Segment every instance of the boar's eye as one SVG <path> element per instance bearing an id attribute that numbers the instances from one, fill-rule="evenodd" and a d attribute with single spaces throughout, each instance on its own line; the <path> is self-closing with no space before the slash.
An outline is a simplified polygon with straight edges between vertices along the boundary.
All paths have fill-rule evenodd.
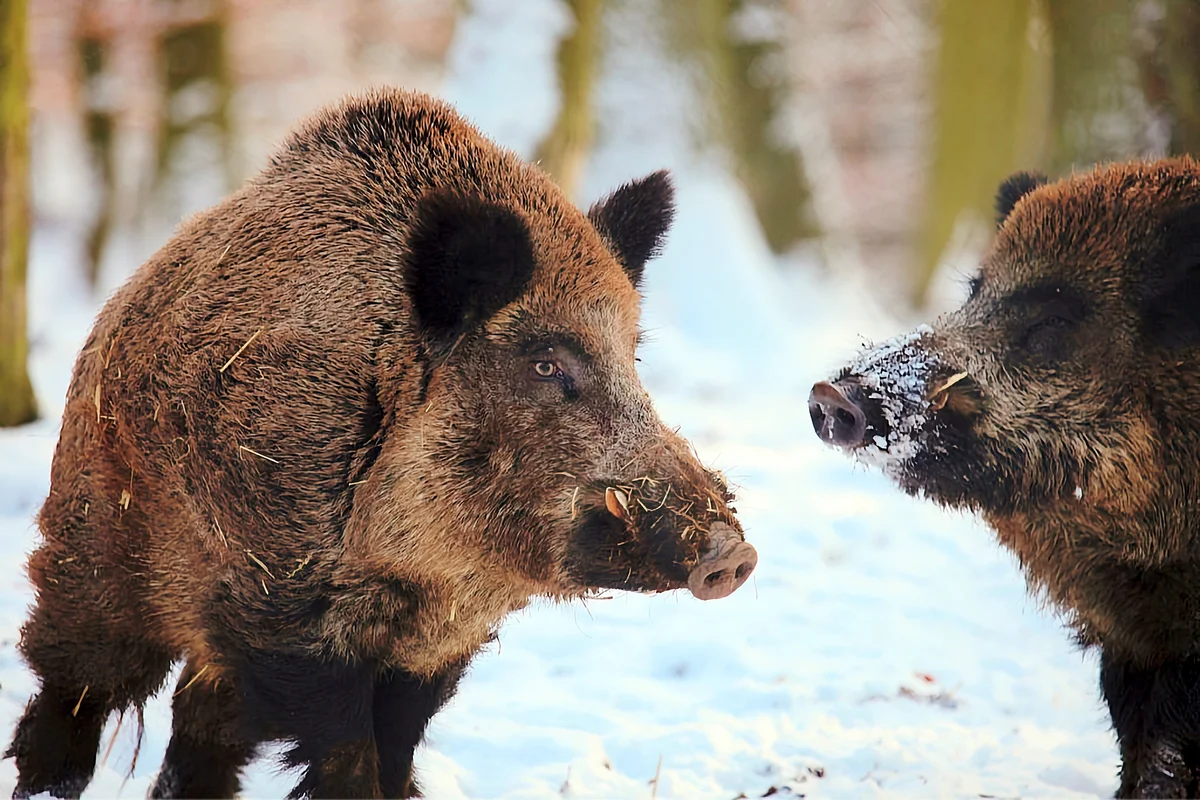
<path id="1" fill-rule="evenodd" d="M 1029 309 L 1022 315 L 1026 321 L 1015 342 L 1019 350 L 1047 361 L 1058 361 L 1067 356 L 1068 334 L 1089 315 L 1086 303 L 1070 289 L 1049 285 L 1019 291 L 1007 300 L 1009 307 Z"/>
<path id="2" fill-rule="evenodd" d="M 581 376 L 583 365 L 588 359 L 586 355 L 581 355 L 582 348 L 564 344 L 560 341 L 554 345 L 533 343 L 522 347 L 522 358 L 525 362 L 525 366 L 521 367 L 527 380 L 537 385 L 556 384 L 561 391 L 561 399 L 576 401 L 581 396 L 577 383 Z M 548 399 L 544 389 L 537 389 L 537 396 L 543 399 Z"/>
<path id="3" fill-rule="evenodd" d="M 553 379 L 562 375 L 562 371 L 557 362 L 548 360 L 535 361 L 532 366 L 533 370 L 537 377 L 544 379 Z"/>
<path id="4" fill-rule="evenodd" d="M 558 384 L 562 391 L 562 398 L 571 401 L 579 399 L 580 394 L 574 379 L 569 371 L 569 366 L 566 370 L 559 361 L 551 359 L 541 359 L 530 362 L 531 377 L 535 382 L 546 383 L 552 382 Z"/>
<path id="5" fill-rule="evenodd" d="M 1047 360 L 1060 360 L 1066 356 L 1065 334 L 1076 325 L 1076 320 L 1069 317 L 1055 314 L 1047 314 L 1028 325 L 1020 339 L 1020 347 L 1027 352 Z"/>

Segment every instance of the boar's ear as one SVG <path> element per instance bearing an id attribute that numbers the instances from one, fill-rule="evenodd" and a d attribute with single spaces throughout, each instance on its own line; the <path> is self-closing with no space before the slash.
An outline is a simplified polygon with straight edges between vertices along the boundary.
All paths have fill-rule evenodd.
<path id="1" fill-rule="evenodd" d="M 592 206 L 587 216 L 619 260 L 636 289 L 640 284 L 646 262 L 659 254 L 674 216 L 674 191 L 668 172 L 660 170 L 635 181 L 625 184 Z"/>
<path id="2" fill-rule="evenodd" d="M 535 260 L 528 226 L 516 213 L 478 198 L 435 189 L 418 200 L 408 238 L 407 284 L 419 325 L 434 338 L 451 339 L 486 320 L 525 291 L 533 274 Z"/>
<path id="3" fill-rule="evenodd" d="M 998 228 L 1004 222 L 1019 200 L 1037 188 L 1049 182 L 1045 175 L 1035 172 L 1019 172 L 1012 175 L 1002 183 L 997 191 L 995 202 L 996 221 Z"/>
<path id="4" fill-rule="evenodd" d="M 1147 292 L 1143 313 L 1144 330 L 1158 343 L 1169 348 L 1200 345 L 1200 203 L 1186 208 L 1170 216 L 1161 228 L 1162 238 L 1156 255 L 1152 256 L 1146 281 Z"/>

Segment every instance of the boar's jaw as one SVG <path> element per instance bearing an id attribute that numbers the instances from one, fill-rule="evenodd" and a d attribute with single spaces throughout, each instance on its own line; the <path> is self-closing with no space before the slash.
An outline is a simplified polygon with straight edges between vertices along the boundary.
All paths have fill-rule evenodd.
<path id="1" fill-rule="evenodd" d="M 683 495 L 668 483 L 642 478 L 615 486 L 595 486 L 585 491 L 579 505 L 584 508 L 568 541 L 565 562 L 567 574 L 585 588 L 656 592 L 687 588 L 699 599 L 715 599 L 729 595 L 745 582 L 758 562 L 754 548 L 746 542 L 725 501 L 729 496 L 722 483 L 720 496 L 712 490 L 702 491 L 702 500 Z"/>
<path id="2" fill-rule="evenodd" d="M 570 578 L 587 590 L 615 589 L 638 592 L 657 592 L 684 588 L 687 584 L 687 571 L 681 566 L 668 563 L 666 572 L 661 570 L 649 547 L 630 531 L 625 521 L 613 515 L 606 507 L 592 507 L 583 512 L 567 544 L 565 569 Z"/>

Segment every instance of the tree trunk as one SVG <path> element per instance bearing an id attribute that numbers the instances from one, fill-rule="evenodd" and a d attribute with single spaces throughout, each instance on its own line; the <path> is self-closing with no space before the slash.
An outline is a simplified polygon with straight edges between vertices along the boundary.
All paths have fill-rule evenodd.
<path id="1" fill-rule="evenodd" d="M 664 6 L 673 24 L 675 38 L 684 55 L 702 69 L 705 80 L 702 87 L 709 108 L 713 137 L 732 155 L 736 173 L 753 206 L 765 238 L 773 253 L 784 253 L 800 243 L 820 235 L 813 213 L 811 194 L 798 148 L 778 135 L 777 128 L 794 88 L 788 85 L 788 74 L 778 66 L 785 62 L 784 40 L 777 37 L 750 38 L 740 34 L 734 21 L 751 5 L 744 0 L 691 0 L 685 4 L 668 2 Z M 765 13 L 780 16 L 788 13 L 786 5 L 778 0 L 754 4 Z"/>
<path id="2" fill-rule="evenodd" d="M 933 76 L 935 106 L 932 124 L 934 155 L 929 173 L 925 217 L 920 233 L 918 262 L 914 274 L 913 304 L 920 308 L 936 269 L 964 214 L 974 218 L 976 225 L 990 222 L 994 195 L 1001 181 L 1016 170 L 1040 167 L 1044 157 L 1050 96 L 1049 42 L 1038 36 L 1041 6 L 1034 0 L 977 0 L 972 3 L 944 0 L 939 5 L 938 27 L 941 42 Z"/>
<path id="3" fill-rule="evenodd" d="M 1142 85 L 1150 105 L 1164 117 L 1169 129 L 1169 151 L 1173 154 L 1189 154 L 1200 157 L 1200 50 L 1196 45 L 1200 31 L 1200 0 L 1166 0 L 1162 16 L 1150 29 L 1149 43 L 1141 48 Z"/>
<path id="4" fill-rule="evenodd" d="M 26 0 L 0 0 L 0 427 L 26 423 L 36 418 L 36 403 L 27 370 L 28 345 L 26 331 L 25 286 L 29 223 L 28 202 L 28 128 L 26 30 Z"/>
<path id="5" fill-rule="evenodd" d="M 577 189 L 591 148 L 594 130 L 592 91 L 598 63 L 602 25 L 603 0 L 569 0 L 568 5 L 575 16 L 576 28 L 560 43 L 557 60 L 561 97 L 561 108 L 553 128 L 540 145 L 535 157 L 542 168 L 552 176 L 568 196 L 573 196 Z"/>
<path id="6" fill-rule="evenodd" d="M 1144 148 L 1146 105 L 1139 82 L 1136 39 L 1137 11 L 1134 0 L 1048 0 L 1047 7 L 1053 50 L 1054 77 L 1051 128 L 1052 139 L 1047 165 L 1052 178 L 1067 175 L 1074 169 L 1088 169 L 1100 162 L 1122 160 L 1141 154 Z"/>

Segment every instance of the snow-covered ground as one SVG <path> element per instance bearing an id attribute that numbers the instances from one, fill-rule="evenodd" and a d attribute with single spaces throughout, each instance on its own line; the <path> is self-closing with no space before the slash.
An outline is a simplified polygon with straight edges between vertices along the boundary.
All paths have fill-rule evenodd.
<path id="1" fill-rule="evenodd" d="M 506 622 L 498 643 L 476 661 L 457 696 L 435 720 L 417 762 L 430 798 L 751 798 L 773 794 L 818 797 L 1062 797 L 1112 794 L 1118 764 L 1098 690 L 1095 660 L 1075 650 L 1060 622 L 1028 599 L 1016 565 L 977 521 L 920 504 L 821 445 L 812 432 L 806 409 L 807 388 L 852 354 L 863 336 L 880 337 L 905 327 L 848 285 L 821 279 L 811 264 L 778 265 L 760 238 L 749 203 L 718 157 L 694 143 L 687 82 L 649 46 L 655 27 L 646 20 L 617 19 L 598 90 L 599 141 L 580 201 L 660 166 L 672 167 L 677 179 L 679 216 L 666 254 L 648 268 L 644 378 L 665 420 L 681 426 L 702 455 L 740 484 L 738 509 L 761 560 L 753 581 L 728 600 L 704 604 L 683 594 L 648 597 L 620 594 L 583 605 L 537 604 Z M 15 638 L 31 597 L 21 566 L 36 537 L 32 517 L 44 494 L 69 371 L 98 304 L 77 288 L 79 245 L 77 233 L 49 220 L 36 230 L 31 269 L 32 367 L 46 419 L 0 435 L 0 733 L 5 743 L 36 682 L 15 653 Z M 452 49 L 445 95 L 500 141 L 528 154 L 554 116 L 553 43 L 571 24 L 555 0 L 523 0 L 519 18 L 503 0 L 477 0 Z M 85 797 L 143 797 L 161 758 L 169 732 L 169 699 L 164 692 L 147 708 L 145 740 L 130 778 L 135 725 L 109 726 L 101 746 L 116 741 Z M 265 757 L 249 771 L 245 796 L 283 796 L 293 782 Z M 14 766 L 0 761 L 0 795 L 12 791 Z"/>

